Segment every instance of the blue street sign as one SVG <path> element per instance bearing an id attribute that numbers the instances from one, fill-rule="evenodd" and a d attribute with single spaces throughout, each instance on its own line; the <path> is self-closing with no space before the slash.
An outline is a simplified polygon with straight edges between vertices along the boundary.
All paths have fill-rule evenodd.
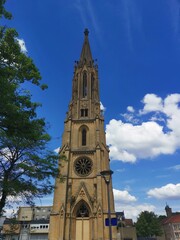
<path id="1" fill-rule="evenodd" d="M 111 218 L 111 226 L 117 226 L 117 218 Z M 105 226 L 109 226 L 109 218 L 106 218 L 105 221 Z"/>

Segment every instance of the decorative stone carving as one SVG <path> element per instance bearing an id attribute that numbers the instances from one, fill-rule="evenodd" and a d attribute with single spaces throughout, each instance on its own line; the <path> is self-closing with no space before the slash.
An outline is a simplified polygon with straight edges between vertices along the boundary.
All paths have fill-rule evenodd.
<path id="1" fill-rule="evenodd" d="M 82 189 L 79 194 L 80 197 L 83 198 L 85 197 L 85 193 L 83 189 Z"/>

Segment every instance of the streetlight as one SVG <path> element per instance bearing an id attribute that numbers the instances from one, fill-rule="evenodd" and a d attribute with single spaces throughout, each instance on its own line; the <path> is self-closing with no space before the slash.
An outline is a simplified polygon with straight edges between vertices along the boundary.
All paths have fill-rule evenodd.
<path id="1" fill-rule="evenodd" d="M 108 212 L 109 228 L 109 239 L 112 240 L 112 232 L 111 221 L 111 217 L 110 202 L 110 197 L 109 186 L 111 178 L 111 176 L 113 173 L 113 171 L 111 170 L 103 170 L 105 171 L 101 171 L 100 174 L 104 179 L 107 186 L 107 190 L 108 204 Z"/>

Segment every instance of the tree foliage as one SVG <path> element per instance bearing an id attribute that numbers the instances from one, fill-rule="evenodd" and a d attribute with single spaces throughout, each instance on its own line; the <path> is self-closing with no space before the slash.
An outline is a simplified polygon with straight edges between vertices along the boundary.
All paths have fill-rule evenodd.
<path id="1" fill-rule="evenodd" d="M 0 26 L 0 215 L 1 215 L 5 206 L 9 203 L 11 198 L 18 200 L 24 199 L 26 203 L 32 204 L 34 197 L 40 197 L 45 194 L 49 194 L 53 188 L 51 178 L 59 176 L 57 164 L 57 155 L 48 149 L 48 144 L 50 140 L 50 136 L 47 132 L 46 124 L 44 119 L 37 116 L 37 109 L 41 104 L 32 101 L 31 93 L 25 88 L 29 83 L 37 86 L 44 90 L 47 86 L 40 83 L 41 79 L 40 73 L 30 57 L 21 51 L 21 48 L 18 42 L 18 34 L 15 29 Z M 11 14 L 6 11 L 4 7 L 5 0 L 4 1 L 0 0 L 0 17 L 11 18 Z"/>
<path id="2" fill-rule="evenodd" d="M 137 232 L 137 235 L 140 237 L 149 237 L 160 236 L 162 235 L 162 231 L 160 222 L 157 216 L 152 212 L 146 211 L 142 211 L 144 212 L 141 212 L 137 220 L 137 223 L 135 224 Z"/>
<path id="3" fill-rule="evenodd" d="M 3 17 L 5 17 L 7 19 L 11 19 L 12 18 L 12 14 L 6 10 L 4 6 L 6 2 L 6 0 L 0 0 L 0 18 Z"/>

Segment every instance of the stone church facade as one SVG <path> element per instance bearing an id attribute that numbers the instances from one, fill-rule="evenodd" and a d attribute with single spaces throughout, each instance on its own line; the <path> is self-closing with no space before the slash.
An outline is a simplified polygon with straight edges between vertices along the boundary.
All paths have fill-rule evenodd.
<path id="1" fill-rule="evenodd" d="M 106 144 L 106 140 L 104 128 L 104 118 L 100 106 L 99 91 L 98 68 L 92 57 L 91 51 L 88 38 L 88 30 L 86 29 L 84 33 L 84 41 L 79 61 L 75 62 L 72 91 L 72 98 L 70 102 L 69 107 L 65 121 L 64 131 L 61 148 L 59 154 L 66 156 L 67 161 L 60 160 L 61 165 L 60 170 L 64 178 L 64 182 L 56 178 L 53 207 L 50 220 L 49 240 L 109 240 L 109 229 L 105 224 L 105 219 L 108 218 L 108 207 L 107 186 L 100 172 L 105 170 L 109 170 L 109 150 Z M 110 200 L 111 218 L 115 217 L 113 192 L 111 181 L 110 183 Z M 117 235 L 116 226 L 112 226 L 112 238 L 115 240 Z"/>

